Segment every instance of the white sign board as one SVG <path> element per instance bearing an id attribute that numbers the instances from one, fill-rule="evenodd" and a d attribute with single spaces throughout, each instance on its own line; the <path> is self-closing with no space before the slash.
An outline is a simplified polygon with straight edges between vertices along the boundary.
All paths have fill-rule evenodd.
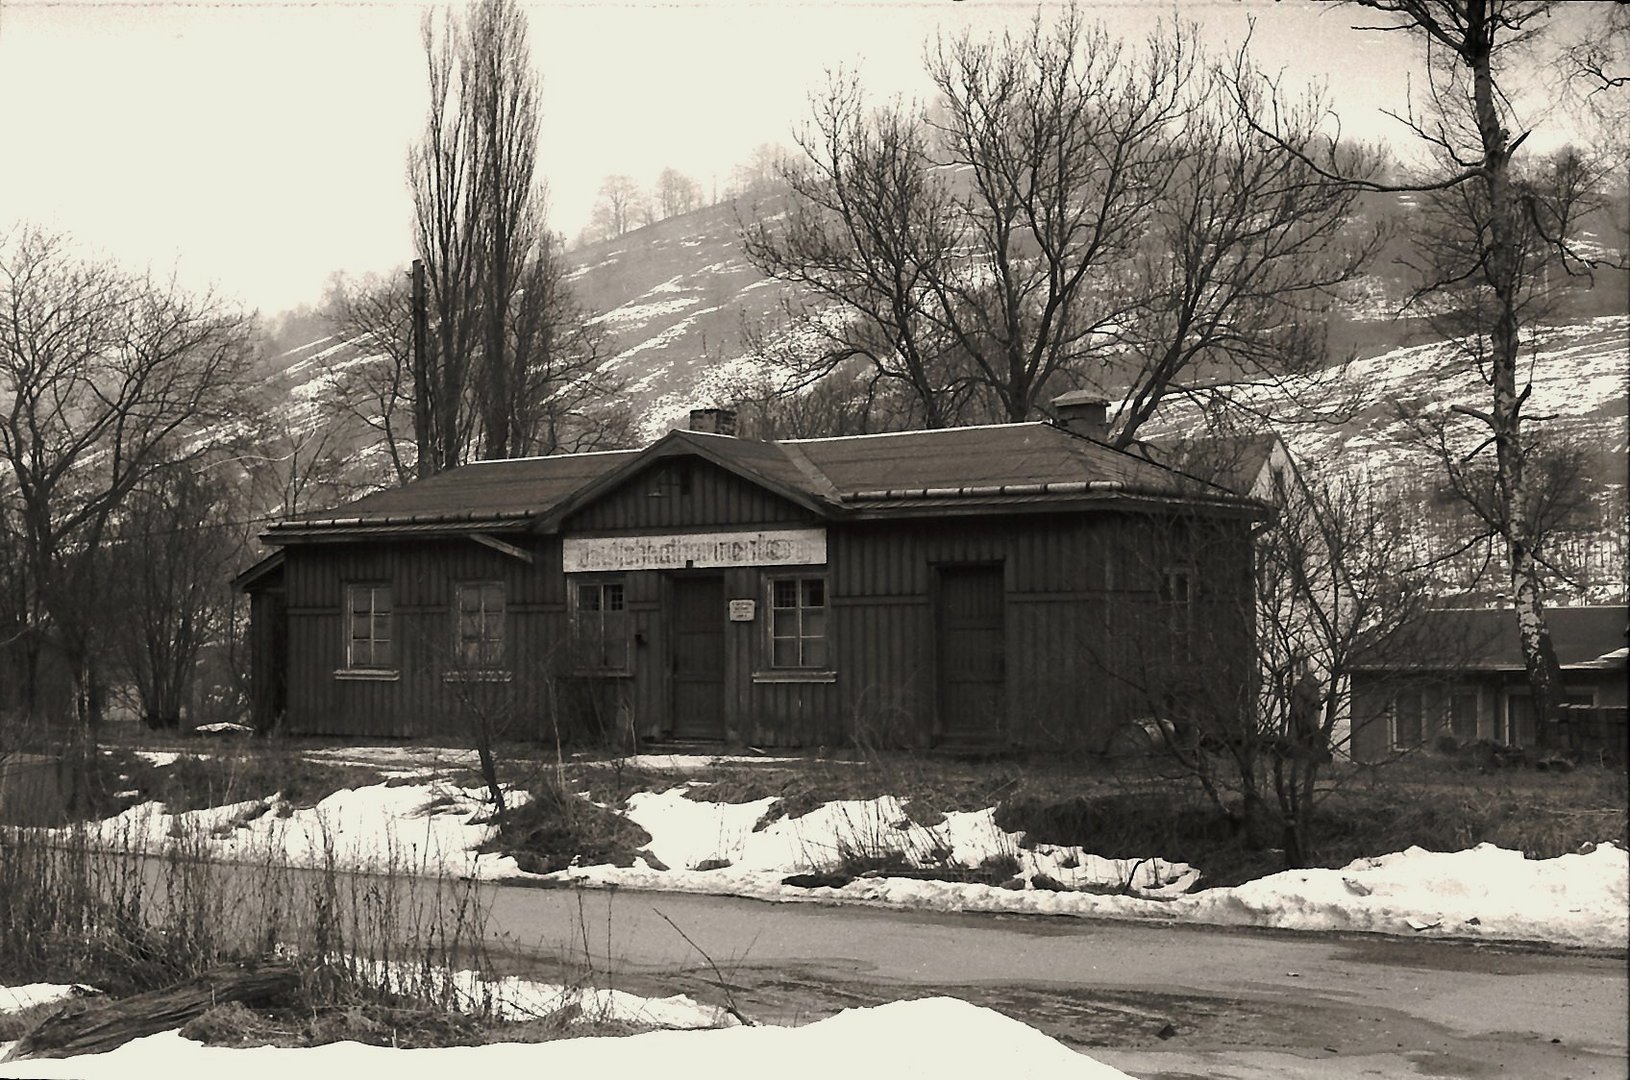
<path id="1" fill-rule="evenodd" d="M 733 599 L 728 602 L 728 620 L 734 622 L 750 622 L 754 620 L 756 604 L 754 599 Z"/>
<path id="2" fill-rule="evenodd" d="M 620 571 L 749 566 L 817 565 L 826 563 L 826 531 L 822 528 L 735 532 L 696 533 L 609 537 L 570 537 L 563 541 L 563 567 L 565 572 Z"/>

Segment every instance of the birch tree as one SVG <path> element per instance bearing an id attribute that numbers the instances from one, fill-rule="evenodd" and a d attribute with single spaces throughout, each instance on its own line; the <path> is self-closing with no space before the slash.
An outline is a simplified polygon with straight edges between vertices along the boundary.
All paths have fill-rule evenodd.
<path id="1" fill-rule="evenodd" d="M 1469 502 L 1500 542 L 1525 664 L 1538 716 L 1555 722 L 1562 703 L 1562 677 L 1546 619 L 1544 542 L 1549 516 L 1536 510 L 1549 502 L 1535 487 L 1542 482 L 1528 405 L 1533 389 L 1530 355 L 1548 310 L 1547 274 L 1586 273 L 1594 261 L 1577 243 L 1580 219 L 1596 196 L 1597 180 L 1589 157 L 1573 152 L 1538 161 L 1522 153 L 1532 134 L 1505 83 L 1524 50 L 1537 46 L 1553 4 L 1507 0 L 1357 0 L 1383 20 L 1362 29 L 1406 36 L 1420 44 L 1428 76 L 1427 102 L 1404 121 L 1432 159 L 1432 172 L 1408 187 L 1427 196 L 1428 227 L 1418 232 L 1416 265 L 1423 279 L 1415 299 L 1487 387 L 1486 405 L 1453 407 L 1452 414 L 1465 423 L 1465 436 L 1440 458 L 1454 489 L 1481 493 Z M 1488 486 L 1457 480 L 1456 472 L 1474 473 L 1479 459 L 1490 462 Z"/>

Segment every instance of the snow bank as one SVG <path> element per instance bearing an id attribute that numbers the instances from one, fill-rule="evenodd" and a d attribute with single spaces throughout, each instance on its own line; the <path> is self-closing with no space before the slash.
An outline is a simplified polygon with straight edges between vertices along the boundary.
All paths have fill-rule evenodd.
<path id="1" fill-rule="evenodd" d="M 320 867 L 331 861 L 340 868 L 376 871 L 391 868 L 401 872 L 453 876 L 504 877 L 521 873 L 508 856 L 479 854 L 476 850 L 494 831 L 485 821 L 487 810 L 480 790 L 433 784 L 381 784 L 335 792 L 313 807 L 295 808 L 277 796 L 171 815 L 161 803 L 143 803 L 88 827 L 92 841 L 116 849 L 163 853 L 180 834 L 218 860 L 263 863 L 271 853 L 295 866 Z"/>
<path id="2" fill-rule="evenodd" d="M 1415 848 L 1341 868 L 1287 871 L 1234 887 L 1191 892 L 1201 876 L 1195 867 L 1159 859 L 1107 859 L 1075 846 L 1023 846 L 1023 836 L 997 827 L 992 809 L 948 814 L 937 824 L 915 822 L 895 797 L 831 802 L 801 817 L 764 823 L 773 799 L 738 804 L 695 802 L 678 789 L 632 795 L 626 815 L 651 834 L 650 858 L 631 867 L 579 866 L 545 877 L 587 885 L 740 896 L 769 900 L 847 902 L 932 910 L 1069 915 L 1305 929 L 1540 941 L 1599 948 L 1622 948 L 1630 937 L 1630 854 L 1613 843 L 1547 861 L 1486 845 L 1462 852 L 1437 853 Z M 477 853 L 491 835 L 480 790 L 431 783 L 378 785 L 336 793 L 312 808 L 296 810 L 275 797 L 171 816 L 155 803 L 136 807 L 93 827 L 109 845 L 163 852 L 181 831 L 217 858 L 262 863 L 271 851 L 295 865 L 341 867 L 489 879 L 528 877 L 509 856 Z M 975 867 L 996 856 L 1018 871 L 1002 885 L 864 875 L 840 887 L 806 888 L 782 883 L 791 875 L 834 869 L 857 856 L 886 865 Z"/>
<path id="3" fill-rule="evenodd" d="M 990 858 L 1012 859 L 1018 866 L 1018 876 L 1030 881 L 1043 876 L 1069 889 L 1111 888 L 1139 895 L 1177 895 L 1199 879 L 1192 866 L 1160 860 L 1105 859 L 1076 847 L 1047 845 L 1024 849 L 1022 834 L 1002 830 L 994 821 L 994 808 L 949 814 L 932 826 L 914 821 L 902 803 L 892 796 L 831 802 L 799 818 L 780 818 L 757 830 L 756 826 L 776 802 L 771 798 L 740 804 L 700 803 L 687 798 L 682 787 L 661 793 L 642 792 L 630 797 L 626 816 L 652 835 L 650 850 L 666 867 L 688 869 L 707 861 L 725 862 L 738 873 L 754 871 L 782 877 L 795 873 L 829 870 L 855 858 L 896 859 L 916 868 L 943 866 L 978 867 Z"/>
<path id="4" fill-rule="evenodd" d="M 0 987 L 0 1014 L 15 1012 L 43 1004 L 59 1001 L 88 991 L 73 984 L 32 983 L 13 987 Z"/>
<path id="5" fill-rule="evenodd" d="M 1547 860 L 1529 860 L 1520 852 L 1483 844 L 1469 850 L 1441 854 L 1414 847 L 1400 853 L 1356 861 L 1339 870 L 1289 870 L 1230 889 L 1204 892 L 1183 901 L 1191 917 L 1207 922 L 1271 926 L 1294 929 L 1379 931 L 1391 933 L 1425 932 L 1622 948 L 1630 938 L 1630 854 L 1612 843 Z"/>
<path id="6" fill-rule="evenodd" d="M 951 998 L 931 998 L 847 1011 L 801 1028 L 747 1027 L 705 1031 L 660 1031 L 618 1039 L 583 1038 L 543 1043 L 409 1050 L 344 1043 L 297 1049 L 203 1047 L 172 1033 L 137 1040 L 109 1053 L 61 1060 L 29 1060 L 6 1063 L 8 1075 L 24 1078 L 77 1077 L 92 1080 L 161 1075 L 170 1080 L 231 1076 L 236 1080 L 286 1080 L 290 1076 L 390 1075 L 402 1079 L 456 1075 L 521 1075 L 724 1077 L 776 1076 L 779 1080 L 826 1080 L 860 1061 L 865 1076 L 928 1075 L 940 1080 L 973 1080 L 1068 1077 L 1083 1080 L 1124 1080 L 1128 1075 L 1071 1050 L 1052 1038 L 1002 1014 Z"/>

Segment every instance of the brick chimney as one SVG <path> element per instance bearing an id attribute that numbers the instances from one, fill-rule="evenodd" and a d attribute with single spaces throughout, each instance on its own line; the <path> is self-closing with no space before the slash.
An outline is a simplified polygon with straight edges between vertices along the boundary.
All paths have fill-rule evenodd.
<path id="1" fill-rule="evenodd" d="M 690 410 L 687 430 L 698 432 L 734 436 L 736 429 L 736 414 L 734 410 L 722 408 L 703 408 Z"/>
<path id="2" fill-rule="evenodd" d="M 1103 441 L 1108 437 L 1107 401 L 1088 390 L 1076 390 L 1061 395 L 1050 401 L 1059 425 L 1073 434 Z"/>

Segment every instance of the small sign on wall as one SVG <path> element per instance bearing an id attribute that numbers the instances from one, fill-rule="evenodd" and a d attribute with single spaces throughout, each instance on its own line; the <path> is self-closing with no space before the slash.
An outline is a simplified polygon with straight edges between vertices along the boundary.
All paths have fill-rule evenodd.
<path id="1" fill-rule="evenodd" d="M 755 617 L 756 601 L 752 599 L 733 599 L 728 602 L 728 620 L 732 622 L 752 622 Z"/>

